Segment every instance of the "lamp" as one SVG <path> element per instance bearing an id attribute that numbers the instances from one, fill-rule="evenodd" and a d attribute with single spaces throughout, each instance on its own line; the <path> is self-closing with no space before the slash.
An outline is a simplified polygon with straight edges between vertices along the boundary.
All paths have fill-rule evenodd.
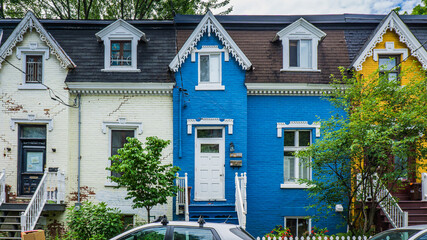
<path id="1" fill-rule="evenodd" d="M 230 142 L 230 146 L 229 150 L 230 152 L 234 152 L 235 150 L 235 148 L 233 142 Z"/>

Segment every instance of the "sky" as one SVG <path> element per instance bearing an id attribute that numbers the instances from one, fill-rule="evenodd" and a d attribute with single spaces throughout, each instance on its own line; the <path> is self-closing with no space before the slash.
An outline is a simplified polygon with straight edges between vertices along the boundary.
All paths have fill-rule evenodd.
<path id="1" fill-rule="evenodd" d="M 231 0 L 230 3 L 233 7 L 232 15 L 294 15 L 317 14 L 335 14 L 350 13 L 373 14 L 387 14 L 390 10 L 400 6 L 402 10 L 410 13 L 414 6 L 420 4 L 421 0 Z M 214 9 L 214 14 L 217 13 Z"/>

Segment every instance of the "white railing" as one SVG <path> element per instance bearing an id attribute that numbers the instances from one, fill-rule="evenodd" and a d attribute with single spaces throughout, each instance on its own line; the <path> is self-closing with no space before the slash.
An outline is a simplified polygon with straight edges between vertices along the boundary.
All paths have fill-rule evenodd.
<path id="1" fill-rule="evenodd" d="M 421 178 L 422 184 L 422 201 L 427 201 L 427 173 L 422 173 L 422 180 Z"/>
<path id="2" fill-rule="evenodd" d="M 394 228 L 397 228 L 404 227 L 408 226 L 408 212 L 405 212 L 401 209 L 396 200 L 391 194 L 386 187 L 382 184 L 381 185 L 377 195 L 377 201 L 378 201 L 381 208 L 388 219 Z"/>
<path id="3" fill-rule="evenodd" d="M 21 216 L 21 231 L 27 231 L 34 230 L 39 217 L 46 203 L 60 203 L 64 201 L 65 193 L 65 180 L 63 172 L 45 172 L 30 202 L 27 207 L 25 212 Z"/>
<path id="4" fill-rule="evenodd" d="M 301 237 L 268 237 L 262 236 L 264 237 L 257 237 L 256 240 L 367 240 L 371 238 L 371 236 L 331 236 L 317 237 L 313 236 Z"/>
<path id="5" fill-rule="evenodd" d="M 3 169 L 3 170 L 0 174 L 0 206 L 4 203 L 6 202 L 6 178 L 5 169 Z"/>
<path id="6" fill-rule="evenodd" d="M 189 221 L 189 206 L 188 185 L 188 179 L 187 174 L 186 172 L 184 177 L 179 177 L 179 173 L 177 173 L 176 185 L 178 186 L 180 190 L 178 192 L 176 198 L 176 215 L 179 215 L 183 213 L 185 216 L 185 221 Z"/>
<path id="7" fill-rule="evenodd" d="M 240 177 L 239 178 L 237 171 L 235 174 L 235 207 L 238 217 L 238 221 L 240 226 L 245 229 L 246 225 L 247 204 L 246 195 L 246 186 L 247 182 L 246 173 L 241 173 Z"/>

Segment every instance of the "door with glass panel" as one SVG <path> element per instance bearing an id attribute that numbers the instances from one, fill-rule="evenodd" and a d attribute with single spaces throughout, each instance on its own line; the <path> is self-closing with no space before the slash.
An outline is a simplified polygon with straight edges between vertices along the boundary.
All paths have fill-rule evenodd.
<path id="1" fill-rule="evenodd" d="M 33 195 L 43 175 L 46 164 L 46 125 L 20 125 L 19 130 L 19 162 L 18 166 L 19 170 L 18 183 L 18 191 L 19 195 Z"/>
<path id="2" fill-rule="evenodd" d="M 195 154 L 195 200 L 207 201 L 220 200 L 225 199 L 224 192 L 224 180 L 225 176 L 224 161 L 225 156 L 224 147 L 224 128 L 200 128 L 202 127 L 196 129 Z"/>

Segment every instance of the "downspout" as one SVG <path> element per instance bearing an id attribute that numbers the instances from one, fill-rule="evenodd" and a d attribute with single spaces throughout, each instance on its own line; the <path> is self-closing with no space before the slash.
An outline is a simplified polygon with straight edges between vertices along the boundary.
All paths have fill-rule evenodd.
<path id="1" fill-rule="evenodd" d="M 179 88 L 179 120 L 179 150 L 178 157 L 181 158 L 182 158 L 182 125 L 182 94 L 182 90 L 183 89 Z M 182 82 L 182 79 L 181 80 Z"/>
<path id="2" fill-rule="evenodd" d="M 81 97 L 80 92 L 77 97 L 78 97 L 78 173 L 77 177 L 78 183 L 77 198 L 77 202 L 79 203 L 81 202 L 80 197 L 80 178 L 81 160 Z"/>

